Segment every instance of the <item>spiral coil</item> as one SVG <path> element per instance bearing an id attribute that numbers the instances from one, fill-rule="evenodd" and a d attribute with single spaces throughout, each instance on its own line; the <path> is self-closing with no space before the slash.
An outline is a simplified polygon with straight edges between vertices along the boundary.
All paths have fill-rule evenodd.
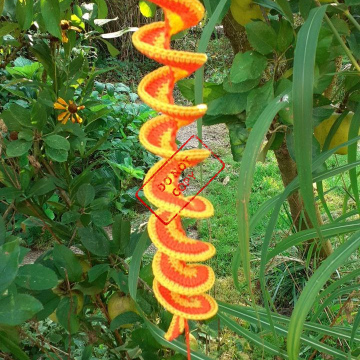
<path id="1" fill-rule="evenodd" d="M 148 105 L 162 114 L 144 124 L 140 131 L 139 140 L 146 149 L 163 158 L 150 169 L 145 178 L 144 195 L 157 208 L 156 213 L 150 216 L 148 227 L 149 236 L 158 249 L 153 260 L 154 281 L 153 286 L 155 295 L 160 304 L 174 316 L 165 337 L 170 341 L 178 337 L 188 327 L 187 320 L 205 320 L 215 315 L 218 307 L 214 299 L 205 293 L 211 289 L 215 280 L 214 272 L 210 267 L 193 263 L 207 260 L 216 254 L 214 246 L 208 243 L 189 238 L 182 227 L 180 216 L 195 218 L 207 218 L 212 216 L 214 212 L 212 204 L 203 197 L 188 198 L 179 193 L 174 196 L 174 190 L 179 184 L 179 178 L 184 168 L 191 168 L 207 158 L 211 154 L 208 150 L 194 149 L 177 152 L 176 135 L 180 128 L 193 122 L 204 115 L 207 109 L 206 105 L 186 107 L 174 105 L 173 90 L 176 82 L 196 71 L 206 62 L 207 58 L 205 54 L 183 52 L 170 49 L 170 41 L 172 36 L 199 23 L 204 14 L 204 7 L 196 0 L 150 0 L 163 9 L 166 21 L 153 23 L 142 27 L 133 36 L 133 44 L 140 52 L 165 66 L 145 76 L 139 84 L 138 91 L 140 98 Z M 165 184 L 172 184 L 171 187 L 163 185 L 165 180 Z"/>

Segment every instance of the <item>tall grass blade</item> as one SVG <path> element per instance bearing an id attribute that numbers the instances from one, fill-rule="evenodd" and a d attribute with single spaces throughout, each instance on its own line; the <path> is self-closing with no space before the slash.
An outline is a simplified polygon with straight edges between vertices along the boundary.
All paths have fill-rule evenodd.
<path id="1" fill-rule="evenodd" d="M 237 203 L 237 216 L 238 222 L 239 250 L 233 260 L 236 264 L 240 263 L 238 257 L 240 256 L 244 271 L 244 275 L 250 290 L 251 288 L 250 261 L 249 238 L 250 240 L 249 227 L 249 213 L 248 208 L 253 178 L 257 159 L 260 152 L 263 141 L 272 121 L 276 115 L 287 103 L 281 101 L 281 95 L 270 102 L 257 120 L 249 136 L 245 149 L 239 172 Z M 238 287 L 238 279 L 237 270 L 239 269 L 233 266 L 232 270 L 235 283 Z"/>
<path id="2" fill-rule="evenodd" d="M 359 190 L 358 186 L 356 168 L 349 170 L 349 174 L 351 185 L 352 192 L 356 203 L 359 216 L 360 214 L 360 205 Z M 350 124 L 348 136 L 349 139 L 356 137 L 358 135 L 360 126 L 360 105 L 358 105 Z M 357 155 L 357 143 L 348 146 L 348 162 L 351 163 L 356 161 Z"/>
<path id="3" fill-rule="evenodd" d="M 302 197 L 304 201 L 305 208 L 314 227 L 318 229 L 312 181 L 312 163 L 313 113 L 313 99 L 314 77 L 315 58 L 319 33 L 327 6 L 322 6 L 311 10 L 309 16 L 299 32 L 295 52 L 294 60 L 293 89 L 294 135 L 294 147 Z M 320 230 L 318 235 L 321 237 Z"/>
<path id="4" fill-rule="evenodd" d="M 343 264 L 348 257 L 360 246 L 360 232 L 355 232 L 346 242 L 341 245 L 326 259 L 322 263 L 307 283 L 300 296 L 295 306 L 290 321 L 287 342 L 287 349 L 290 360 L 298 360 L 300 348 L 300 341 L 305 321 L 308 314 L 312 307 L 317 295 L 334 271 Z"/>

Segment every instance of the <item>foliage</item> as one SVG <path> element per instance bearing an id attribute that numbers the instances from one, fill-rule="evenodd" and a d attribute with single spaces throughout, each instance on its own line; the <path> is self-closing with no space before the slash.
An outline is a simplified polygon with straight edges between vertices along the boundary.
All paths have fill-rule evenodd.
<path id="1" fill-rule="evenodd" d="M 123 63 L 114 58 L 105 65 L 100 54 L 105 48 L 113 57 L 120 54 L 111 41 L 128 31 L 118 29 L 106 34 L 103 29 L 116 24 L 115 19 L 106 19 L 109 11 L 104 0 L 88 3 L 54 0 L 7 0 L 0 3 L 1 20 L 0 29 L 0 120 L 0 207 L 3 215 L 0 221 L 0 355 L 8 354 L 17 359 L 70 357 L 75 359 L 156 358 L 181 359 L 186 352 L 182 340 L 169 343 L 162 336 L 171 318 L 155 301 L 150 288 L 152 281 L 151 254 L 144 252 L 149 244 L 147 233 L 131 225 L 129 219 L 136 206 L 134 194 L 146 169 L 156 160 L 137 143 L 138 129 L 154 113 L 139 101 L 134 91 L 139 78 L 151 64 L 133 65 L 131 76 L 122 70 Z M 359 127 L 359 87 L 358 42 L 360 27 L 354 15 L 359 12 L 358 2 L 353 0 L 322 7 L 315 1 L 256 0 L 256 19 L 248 14 L 243 25 L 252 50 L 235 56 L 230 68 L 226 70 L 229 54 L 219 69 L 210 61 L 212 75 L 199 94 L 199 78 L 180 81 L 179 88 L 186 100 L 197 103 L 202 97 L 210 109 L 202 122 L 208 126 L 225 121 L 228 128 L 234 161 L 240 161 L 227 176 L 239 180 L 237 200 L 220 181 L 207 190 L 216 204 L 220 193 L 229 200 L 220 222 L 214 221 L 214 237 L 219 245 L 224 227 L 231 242 L 219 250 L 218 274 L 226 276 L 231 272 L 244 305 L 221 302 L 219 316 L 203 324 L 189 323 L 203 348 L 211 350 L 211 356 L 219 358 L 227 345 L 217 335 L 226 327 L 237 350 L 233 358 L 242 358 L 244 339 L 255 346 L 254 357 L 355 359 L 359 353 L 359 196 L 357 178 L 357 138 Z M 284 141 L 298 167 L 299 176 L 282 191 L 274 188 L 274 178 L 279 173 L 255 170 L 256 160 L 264 158 L 269 150 L 278 148 Z M 303 228 L 297 232 L 289 222 L 286 199 L 299 188 L 302 193 L 309 215 L 314 214 L 314 203 L 319 207 L 324 223 L 308 228 L 305 213 L 299 214 Z M 332 148 L 332 140 L 348 112 L 354 112 L 345 137 L 348 155 L 340 159 L 333 156 L 344 144 Z M 136 300 L 136 306 L 112 318 L 107 307 L 110 297 L 115 295 Z M 313 137 L 313 129 L 335 113 L 339 113 L 320 147 Z M 335 252 L 324 261 L 313 245 L 307 248 L 307 241 L 331 239 Z M 232 1 L 222 1 L 225 10 L 217 9 L 217 0 L 203 0 L 209 15 L 222 14 L 210 24 L 218 23 L 229 9 Z M 47 250 L 33 263 L 21 266 L 31 245 Z M 144 16 L 157 16 L 156 8 L 147 1 L 140 1 Z M 225 213 L 238 203 L 237 223 Z M 202 48 L 213 29 L 205 26 L 200 44 Z M 339 204 L 334 210 L 328 200 L 335 194 Z M 208 232 L 208 224 L 202 223 L 198 229 L 202 236 Z M 202 352 L 195 352 L 194 359 L 208 359 Z M 278 230 L 287 227 L 288 233 L 281 237 Z M 229 271 L 230 252 L 233 266 Z M 174 43 L 182 48 L 181 39 Z M 313 196 L 313 183 L 318 186 Z M 263 146 L 265 135 L 269 141 Z"/>
<path id="2" fill-rule="evenodd" d="M 358 56 L 353 41 L 359 33 L 360 27 L 354 15 L 358 12 L 357 1 L 321 7 L 318 2 L 280 1 L 271 2 L 259 0 L 254 2 L 263 7 L 263 19 L 249 21 L 243 13 L 246 34 L 252 49 L 236 55 L 227 78 L 220 84 L 205 84 L 203 94 L 210 110 L 202 121 L 206 126 L 225 122 L 230 130 L 231 149 L 235 160 L 241 160 L 239 173 L 237 202 L 238 244 L 232 264 L 232 275 L 240 294 L 245 291 L 240 279 L 245 278 L 253 307 L 221 304 L 219 317 L 228 328 L 262 348 L 265 352 L 294 360 L 300 357 L 315 359 L 320 354 L 338 359 L 357 358 L 359 350 L 355 339 L 358 335 L 357 322 L 359 305 L 358 292 L 359 240 L 358 226 L 359 202 L 356 167 L 358 163 L 356 142 L 359 129 L 358 121 L 359 111 L 357 95 L 360 69 L 356 60 Z M 251 192 L 255 185 L 254 176 L 256 160 L 264 158 L 269 149 L 278 149 L 284 143 L 297 165 L 299 175 L 281 193 L 262 203 L 253 215 L 250 210 L 253 199 Z M 291 227 L 289 236 L 279 239 L 276 233 L 277 226 L 281 220 L 280 211 L 286 203 L 288 197 L 300 188 L 307 212 L 299 214 L 302 224 L 297 231 Z M 323 181 L 337 175 L 343 177 L 349 173 L 350 185 L 346 186 L 347 195 L 343 197 L 343 214 L 334 216 L 325 197 Z M 270 212 L 262 240 L 259 270 L 255 288 L 253 284 L 253 248 L 250 238 L 257 226 L 264 221 Z M 342 114 L 328 132 L 322 150 L 313 135 L 313 128 L 331 117 L 334 112 Z M 327 160 L 342 147 L 350 144 L 345 164 L 330 168 L 326 166 Z M 335 251 L 325 259 L 320 257 L 314 242 L 307 248 L 314 238 L 321 243 L 330 238 Z M 334 147 L 331 141 L 348 112 L 355 112 L 349 126 L 340 129 L 345 132 L 340 145 Z M 185 80 L 179 87 L 185 97 L 191 102 L 196 98 L 196 82 Z M 292 267 L 282 279 L 271 271 L 275 263 L 278 271 L 285 272 L 283 261 L 293 263 Z M 286 310 L 278 298 L 290 297 L 285 293 L 292 293 L 294 304 Z M 294 245 L 303 250 L 304 258 L 286 259 L 292 252 Z M 233 125 L 245 127 L 249 130 L 248 139 L 240 130 L 238 137 L 234 136 Z M 260 334 L 270 331 L 276 341 L 267 342 Z M 233 315 L 251 325 L 248 329 L 232 320 Z M 319 222 L 315 211 L 319 205 L 326 223 Z M 313 183 L 317 184 L 317 197 L 313 193 Z M 325 319 L 324 309 L 333 315 Z M 264 147 L 263 140 L 266 135 L 268 142 Z M 338 346 L 344 339 L 348 345 Z M 260 306 L 255 306 L 259 296 Z M 282 344 L 285 337 L 287 349 Z M 285 315 L 277 314 L 285 309 Z M 294 280 L 295 275 L 302 281 Z"/>

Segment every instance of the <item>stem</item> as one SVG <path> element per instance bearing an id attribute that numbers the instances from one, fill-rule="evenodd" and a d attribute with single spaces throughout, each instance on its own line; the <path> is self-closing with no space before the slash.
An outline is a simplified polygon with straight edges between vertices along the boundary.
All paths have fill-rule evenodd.
<path id="1" fill-rule="evenodd" d="M 360 25 L 356 20 L 351 14 L 349 11 L 350 10 L 345 10 L 344 13 L 346 16 L 352 23 L 357 29 L 359 32 L 360 30 Z"/>
<path id="2" fill-rule="evenodd" d="M 360 72 L 360 67 L 350 50 L 346 45 L 342 39 L 338 32 L 327 15 L 325 15 L 325 19 L 327 23 L 331 29 L 336 38 L 342 47 L 349 58 L 351 62 L 357 71 Z"/>

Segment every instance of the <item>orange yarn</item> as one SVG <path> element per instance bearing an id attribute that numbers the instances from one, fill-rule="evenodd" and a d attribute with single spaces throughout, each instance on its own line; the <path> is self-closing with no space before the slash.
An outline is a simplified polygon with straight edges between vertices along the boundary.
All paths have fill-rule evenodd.
<path id="1" fill-rule="evenodd" d="M 184 332 L 188 320 L 205 320 L 215 315 L 218 307 L 214 299 L 205 293 L 213 286 L 215 278 L 213 270 L 205 265 L 187 263 L 207 260 L 215 254 L 215 248 L 211 244 L 188 238 L 182 226 L 179 215 L 194 218 L 207 218 L 212 216 L 214 212 L 212 204 L 200 195 L 193 199 L 184 197 L 181 192 L 174 197 L 173 189 L 177 187 L 182 170 L 195 166 L 210 155 L 209 150 L 195 149 L 177 152 L 176 133 L 180 128 L 193 122 L 204 115 L 207 109 L 206 105 L 187 107 L 174 105 L 173 90 L 176 82 L 188 76 L 203 65 L 208 57 L 204 54 L 170 50 L 170 40 L 172 35 L 198 24 L 204 14 L 204 8 L 198 0 L 150 0 L 164 9 L 165 21 L 143 26 L 133 36 L 133 43 L 138 50 L 164 66 L 145 76 L 139 85 L 138 92 L 141 99 L 148 105 L 163 114 L 145 123 L 140 131 L 139 139 L 145 148 L 163 158 L 149 170 L 145 178 L 144 194 L 150 202 L 158 208 L 155 214 L 151 215 L 148 225 L 149 236 L 158 249 L 153 261 L 153 270 L 155 278 L 153 285 L 155 295 L 162 306 L 174 315 L 165 338 L 171 341 Z M 159 186 L 166 179 L 173 187 Z"/>

